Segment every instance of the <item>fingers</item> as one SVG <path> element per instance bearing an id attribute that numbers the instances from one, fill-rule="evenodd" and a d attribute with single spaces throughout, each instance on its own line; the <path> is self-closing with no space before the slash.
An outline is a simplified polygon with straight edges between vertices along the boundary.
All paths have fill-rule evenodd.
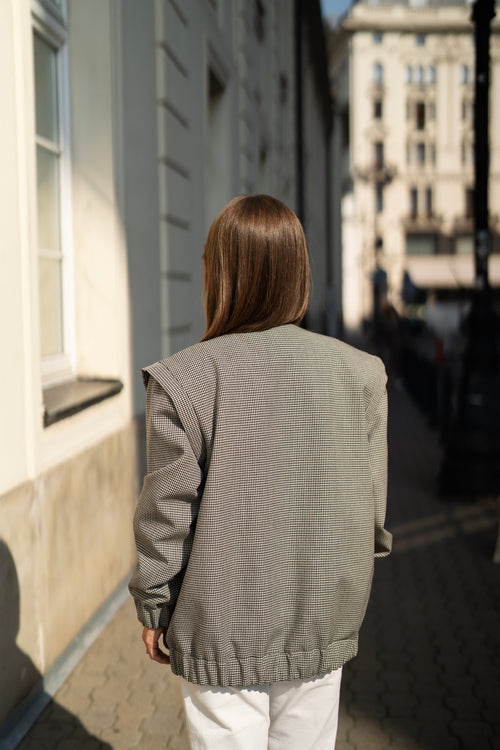
<path id="1" fill-rule="evenodd" d="M 165 644 L 164 638 L 166 630 L 165 628 L 152 629 L 150 628 L 144 627 L 142 635 L 142 639 L 146 647 L 146 652 L 153 661 L 163 664 L 170 665 L 170 658 L 168 654 L 160 648 L 159 644 L 160 636 L 163 636 L 163 643 Z"/>

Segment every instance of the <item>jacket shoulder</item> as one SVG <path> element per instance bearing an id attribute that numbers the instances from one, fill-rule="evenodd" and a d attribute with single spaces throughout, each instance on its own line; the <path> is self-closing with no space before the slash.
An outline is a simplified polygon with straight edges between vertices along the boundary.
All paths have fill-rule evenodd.
<path id="1" fill-rule="evenodd" d="M 307 332 L 313 343 L 318 347 L 334 355 L 341 368 L 348 372 L 356 379 L 374 391 L 382 390 L 385 386 L 387 379 L 384 363 L 379 357 L 332 337 L 320 334 Z"/>
<path id="2" fill-rule="evenodd" d="M 148 366 L 142 368 L 143 381 L 146 387 L 152 375 L 168 392 L 174 383 L 184 388 L 188 383 L 195 387 L 199 382 L 205 392 L 211 383 L 216 384 L 217 362 L 224 354 L 225 350 L 229 348 L 226 342 L 220 340 L 228 336 L 196 343 L 168 357 Z"/>

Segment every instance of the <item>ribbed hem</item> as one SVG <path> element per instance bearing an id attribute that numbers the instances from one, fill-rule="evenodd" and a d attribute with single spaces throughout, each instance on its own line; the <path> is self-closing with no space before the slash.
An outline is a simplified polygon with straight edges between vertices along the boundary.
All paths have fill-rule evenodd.
<path id="1" fill-rule="evenodd" d="M 201 685 L 242 687 L 251 685 L 266 684 L 296 679 L 308 679 L 338 669 L 357 654 L 358 641 L 357 637 L 332 644 L 326 649 L 306 652 L 266 654 L 260 657 L 240 658 L 226 658 L 222 660 L 207 660 L 194 657 L 188 654 L 184 654 L 170 647 L 171 668 L 174 673 L 183 677 L 190 682 Z"/>

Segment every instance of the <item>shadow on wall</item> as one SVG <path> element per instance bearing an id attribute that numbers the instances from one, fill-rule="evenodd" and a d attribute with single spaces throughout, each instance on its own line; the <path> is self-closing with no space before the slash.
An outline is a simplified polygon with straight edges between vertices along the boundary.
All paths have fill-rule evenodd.
<path id="1" fill-rule="evenodd" d="M 20 613 L 20 595 L 18 578 L 14 560 L 5 541 L 0 540 L 0 750 L 12 750 L 17 747 L 25 750 L 53 746 L 61 740 L 70 740 L 76 747 L 112 749 L 110 745 L 101 741 L 86 731 L 79 719 L 51 699 L 44 689 L 42 676 L 28 655 L 18 648 L 16 641 L 19 629 Z M 30 723 L 30 715 L 34 718 L 42 706 L 46 712 L 50 712 L 50 738 L 45 731 L 42 739 L 36 737 L 36 725 L 20 740 Z M 36 623 L 33 623 L 32 631 L 35 638 Z M 16 707 L 10 712 L 12 706 Z"/>

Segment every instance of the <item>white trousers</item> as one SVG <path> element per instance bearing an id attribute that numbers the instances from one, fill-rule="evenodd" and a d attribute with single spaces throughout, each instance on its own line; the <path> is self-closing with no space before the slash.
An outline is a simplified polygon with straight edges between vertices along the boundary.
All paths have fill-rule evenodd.
<path id="1" fill-rule="evenodd" d="M 325 675 L 305 680 L 300 679 L 244 688 L 217 688 L 192 684 L 182 679 L 184 699 L 192 750 L 334 750 L 337 730 L 340 688 L 342 670 L 338 669 Z"/>

